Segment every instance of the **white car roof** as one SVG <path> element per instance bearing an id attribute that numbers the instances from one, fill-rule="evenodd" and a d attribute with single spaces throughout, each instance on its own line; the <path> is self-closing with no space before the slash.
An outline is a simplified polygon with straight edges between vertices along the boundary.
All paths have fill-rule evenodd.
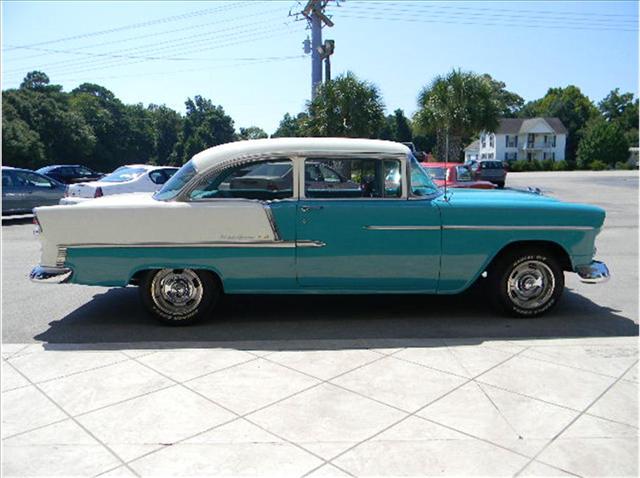
<path id="1" fill-rule="evenodd" d="M 200 172 L 215 166 L 225 161 L 239 156 L 266 153 L 285 154 L 298 153 L 302 154 L 309 153 L 371 153 L 394 154 L 408 154 L 410 151 L 408 147 L 399 143 L 381 140 L 341 138 L 274 138 L 272 139 L 265 139 L 242 141 L 228 143 L 207 149 L 195 155 L 192 159 L 195 169 Z"/>
<path id="2" fill-rule="evenodd" d="M 117 169 L 124 167 L 129 168 L 141 168 L 149 171 L 157 169 L 176 168 L 173 166 L 162 166 L 143 164 L 128 164 L 118 167 Z"/>

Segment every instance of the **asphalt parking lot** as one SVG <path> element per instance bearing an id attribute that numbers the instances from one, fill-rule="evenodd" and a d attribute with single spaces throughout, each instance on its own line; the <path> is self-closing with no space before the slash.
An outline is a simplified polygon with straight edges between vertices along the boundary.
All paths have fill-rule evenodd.
<path id="1" fill-rule="evenodd" d="M 26 275 L 39 260 L 39 244 L 32 234 L 33 227 L 29 219 L 3 221 L 2 233 L 3 243 L 2 263 L 3 313 L 2 339 L 4 343 L 93 343 L 102 342 L 209 341 L 316 339 L 498 337 L 567 337 L 637 335 L 638 329 L 638 172 L 608 172 L 522 173 L 509 175 L 507 187 L 537 186 L 547 194 L 569 201 L 580 201 L 603 206 L 607 212 L 605 227 L 597 241 L 598 257 L 609 265 L 613 275 L 608 283 L 595 286 L 580 283 L 574 274 L 567 274 L 565 295 L 560 305 L 551 315 L 539 320 L 518 320 L 496 317 L 478 290 L 459 296 L 446 297 L 424 296 L 239 296 L 224 298 L 217 317 L 193 327 L 176 329 L 158 326 L 145 312 L 139 302 L 137 288 L 112 289 L 74 285 L 43 285 L 30 283 Z"/>
<path id="2" fill-rule="evenodd" d="M 638 172 L 602 173 L 525 173 L 509 177 L 511 187 L 536 186 L 561 199 L 599 204 L 607 210 L 605 229 L 598 241 L 598 258 L 607 262 L 614 275 L 609 282 L 596 286 L 583 284 L 568 273 L 565 299 L 551 315 L 538 319 L 518 320 L 495 316 L 478 288 L 458 297 L 399 296 L 315 297 L 265 296 L 226 297 L 216 318 L 188 328 L 162 327 L 144 313 L 135 288 L 113 289 L 31 284 L 25 276 L 38 259 L 38 247 L 28 220 L 3 221 L 2 476 L 80 476 L 84 477 L 177 476 L 515 476 L 638 477 Z"/>

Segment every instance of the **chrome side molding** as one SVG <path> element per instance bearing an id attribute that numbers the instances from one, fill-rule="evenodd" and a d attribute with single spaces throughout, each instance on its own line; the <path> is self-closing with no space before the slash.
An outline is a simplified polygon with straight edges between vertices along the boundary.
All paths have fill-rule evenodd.
<path id="1" fill-rule="evenodd" d="M 611 275 L 609 270 L 605 263 L 598 261 L 593 261 L 588 265 L 577 266 L 576 271 L 582 282 L 592 284 L 602 283 L 608 281 Z"/>

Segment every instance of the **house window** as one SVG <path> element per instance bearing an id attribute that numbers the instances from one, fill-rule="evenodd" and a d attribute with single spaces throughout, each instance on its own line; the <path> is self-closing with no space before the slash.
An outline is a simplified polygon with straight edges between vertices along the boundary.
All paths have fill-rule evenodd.
<path id="1" fill-rule="evenodd" d="M 529 133 L 528 136 L 527 142 L 527 146 L 531 148 L 532 147 L 534 146 L 535 136 L 533 133 Z"/>
<path id="2" fill-rule="evenodd" d="M 488 155 L 488 159 L 492 159 L 494 158 L 494 154 L 493 153 L 489 153 Z"/>
<path id="3" fill-rule="evenodd" d="M 495 135 L 493 134 L 490 135 L 490 140 L 489 145 L 490 147 L 494 147 L 494 141 Z"/>
<path id="4" fill-rule="evenodd" d="M 555 152 L 552 152 L 551 154 L 551 158 L 554 162 L 555 160 Z"/>
<path id="5" fill-rule="evenodd" d="M 517 147 L 517 136 L 512 136 L 506 135 L 506 147 L 512 148 L 513 147 Z"/>
<path id="6" fill-rule="evenodd" d="M 483 134 L 481 138 L 482 142 L 482 147 L 485 148 L 486 146 L 486 135 Z"/>
<path id="7" fill-rule="evenodd" d="M 486 159 L 487 157 L 487 156 L 484 152 L 481 156 L 481 159 Z"/>
<path id="8" fill-rule="evenodd" d="M 552 147 L 556 147 L 556 136 L 554 135 L 552 135 L 551 138 Z"/>
<path id="9" fill-rule="evenodd" d="M 547 158 L 547 153 L 545 152 L 543 152 L 543 160 L 546 160 Z M 545 138 L 546 140 L 546 135 Z"/>

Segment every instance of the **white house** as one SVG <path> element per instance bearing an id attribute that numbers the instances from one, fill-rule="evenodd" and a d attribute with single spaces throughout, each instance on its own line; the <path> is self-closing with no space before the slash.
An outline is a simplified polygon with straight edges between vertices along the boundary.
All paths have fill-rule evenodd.
<path id="1" fill-rule="evenodd" d="M 496 132 L 484 132 L 480 134 L 479 159 L 507 161 L 522 160 L 542 160 L 551 159 L 556 161 L 565 160 L 565 153 L 567 130 L 559 118 L 539 118 L 511 118 L 501 119 Z"/>
<path id="2" fill-rule="evenodd" d="M 465 163 L 470 161 L 479 159 L 480 140 L 476 140 L 471 143 L 464 149 L 465 157 Z"/>

